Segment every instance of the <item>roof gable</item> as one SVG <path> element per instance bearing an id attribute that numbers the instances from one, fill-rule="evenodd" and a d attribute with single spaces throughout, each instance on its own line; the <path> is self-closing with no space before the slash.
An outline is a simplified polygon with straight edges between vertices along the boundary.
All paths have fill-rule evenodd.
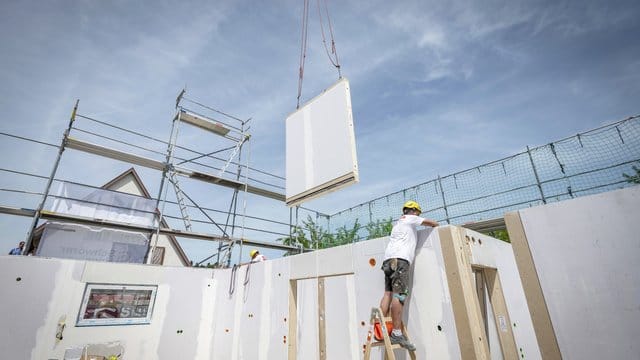
<path id="1" fill-rule="evenodd" d="M 151 199 L 151 197 L 149 192 L 144 185 L 141 178 L 133 167 L 131 167 L 102 186 L 103 189 L 111 190 L 129 193 Z M 166 235 L 184 266 L 190 266 L 190 262 L 187 256 L 178 242 L 175 236 L 171 235 Z M 134 185 L 137 190 L 139 190 L 139 193 L 135 193 L 131 191 L 122 191 L 117 189 L 121 189 L 126 185 Z M 161 220 L 161 225 L 165 227 L 169 227 L 163 217 Z"/>
<path id="2" fill-rule="evenodd" d="M 119 191 L 121 190 L 117 190 L 123 187 L 121 186 L 129 183 L 134 185 L 138 191 L 134 192 L 130 191 L 121 191 L 141 196 L 148 198 L 152 198 L 149 192 L 143 184 L 142 180 L 133 167 L 131 167 L 102 186 L 103 189 L 106 189 Z"/>

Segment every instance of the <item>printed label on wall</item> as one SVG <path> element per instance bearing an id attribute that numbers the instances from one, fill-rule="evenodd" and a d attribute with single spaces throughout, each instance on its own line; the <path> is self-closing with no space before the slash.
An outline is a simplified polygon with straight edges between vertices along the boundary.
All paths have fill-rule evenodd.
<path id="1" fill-rule="evenodd" d="M 503 332 L 507 332 L 507 325 L 505 317 L 501 315 L 499 315 L 498 318 L 499 326 L 501 331 Z"/>

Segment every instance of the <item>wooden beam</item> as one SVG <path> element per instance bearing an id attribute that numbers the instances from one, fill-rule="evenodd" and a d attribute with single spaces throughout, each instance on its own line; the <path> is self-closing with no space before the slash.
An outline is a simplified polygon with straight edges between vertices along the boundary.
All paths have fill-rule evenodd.
<path id="1" fill-rule="evenodd" d="M 165 169 L 166 165 L 164 162 L 136 155 L 94 144 L 73 138 L 69 137 L 66 144 L 69 148 L 97 155 L 102 156 L 161 171 Z M 214 184 L 243 191 L 245 190 L 245 184 L 238 181 L 224 178 L 211 174 L 195 171 L 180 167 L 175 167 L 175 170 L 179 175 Z M 249 185 L 246 185 L 246 191 L 253 194 L 285 202 L 285 195 L 283 194 Z"/>
<path id="2" fill-rule="evenodd" d="M 223 124 L 203 117 L 198 115 L 193 114 L 182 109 L 176 116 L 181 121 L 193 125 L 202 129 L 216 134 L 221 136 L 225 136 L 229 133 L 230 129 Z"/>
<path id="3" fill-rule="evenodd" d="M 542 358 L 545 359 L 561 359 L 562 357 L 544 296 L 524 228 L 520 216 L 519 212 L 510 212 L 505 215 L 505 220 L 515 257 L 524 291 Z"/>
<path id="4" fill-rule="evenodd" d="M 4 206 L 0 206 L 0 213 L 1 213 L 20 216 L 31 217 L 35 216 L 36 212 L 35 210 L 31 209 L 20 208 Z"/>
<path id="5" fill-rule="evenodd" d="M 519 357 L 511 325 L 511 321 L 509 315 L 504 294 L 497 269 L 487 268 L 482 270 L 486 282 L 488 293 L 494 316 L 494 319 L 499 338 L 503 359 L 516 359 Z"/>
<path id="6" fill-rule="evenodd" d="M 177 167 L 175 169 L 178 174 L 194 179 L 231 188 L 237 189 L 244 192 L 245 186 L 243 183 L 233 180 L 222 178 L 215 175 L 194 171 Z M 281 201 L 285 201 L 285 196 L 286 195 L 249 185 L 247 185 L 247 192 Z"/>
<path id="7" fill-rule="evenodd" d="M 70 137 L 67 137 L 66 146 L 73 149 L 89 153 L 122 161 L 141 166 L 158 170 L 162 170 L 166 167 L 163 162 L 148 158 L 109 148 L 100 145 L 94 144 Z"/>
<path id="8" fill-rule="evenodd" d="M 299 280 L 316 279 L 345 276 L 350 275 L 354 275 L 354 272 L 346 272 L 342 273 L 338 273 L 330 274 L 319 276 L 308 276 L 304 277 L 292 278 L 292 280 Z M 311 251 L 311 248 L 307 250 Z"/>
<path id="9" fill-rule="evenodd" d="M 460 233 L 460 229 L 452 226 L 438 228 L 446 274 L 450 293 L 460 350 L 462 359 L 469 360 L 489 360 L 490 357 L 486 334 L 484 329 L 482 316 L 480 312 L 479 301 L 473 281 L 473 272 L 470 260 L 470 250 L 463 237 Z"/>
<path id="10" fill-rule="evenodd" d="M 289 300 L 288 335 L 287 339 L 288 349 L 288 360 L 296 360 L 297 356 L 297 280 L 289 280 Z"/>
<path id="11" fill-rule="evenodd" d="M 290 197 L 285 199 L 287 207 L 292 207 L 300 204 L 304 202 L 320 196 L 324 194 L 327 194 L 338 190 L 353 183 L 358 181 L 357 173 L 352 172 L 308 190 L 299 194 Z"/>
<path id="12" fill-rule="evenodd" d="M 319 360 L 326 360 L 326 332 L 325 309 L 325 282 L 323 277 L 319 277 L 317 281 L 318 308 L 318 319 L 319 341 Z"/>

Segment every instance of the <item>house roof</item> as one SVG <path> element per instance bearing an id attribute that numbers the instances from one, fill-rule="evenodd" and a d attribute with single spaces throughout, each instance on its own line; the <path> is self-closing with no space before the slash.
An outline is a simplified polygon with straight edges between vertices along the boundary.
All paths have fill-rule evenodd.
<path id="1" fill-rule="evenodd" d="M 142 193 L 143 197 L 151 199 L 152 198 L 134 167 L 131 167 L 102 186 L 103 189 L 109 189 L 122 180 L 129 176 L 133 178 L 134 183 L 135 183 Z M 168 238 L 170 243 L 178 255 L 183 265 L 188 266 L 191 264 L 189 259 L 180 245 L 175 236 L 171 235 L 166 235 Z M 163 217 L 161 221 L 162 226 L 169 227 Z"/>
<path id="2" fill-rule="evenodd" d="M 128 176 L 132 176 L 134 179 L 134 181 L 141 191 L 143 196 L 147 198 L 151 198 L 150 194 L 144 185 L 142 180 L 133 167 L 125 171 L 108 182 L 101 187 L 101 188 L 105 189 L 109 189 L 120 181 L 124 179 Z"/>

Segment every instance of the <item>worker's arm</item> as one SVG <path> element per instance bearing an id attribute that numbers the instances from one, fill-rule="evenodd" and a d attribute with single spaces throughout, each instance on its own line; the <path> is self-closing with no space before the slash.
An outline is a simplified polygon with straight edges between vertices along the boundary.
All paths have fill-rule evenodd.
<path id="1" fill-rule="evenodd" d="M 439 223 L 433 220 L 428 219 L 424 219 L 422 223 L 420 224 L 426 226 L 435 227 L 439 226 Z"/>

